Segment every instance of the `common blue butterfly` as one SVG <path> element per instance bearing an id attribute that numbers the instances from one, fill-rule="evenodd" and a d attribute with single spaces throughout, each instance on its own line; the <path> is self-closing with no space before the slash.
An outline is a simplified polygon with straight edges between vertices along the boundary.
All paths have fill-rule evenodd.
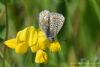
<path id="1" fill-rule="evenodd" d="M 56 35 L 57 35 L 64 23 L 65 18 L 64 17 L 62 14 L 57 13 L 53 12 L 49 12 L 48 10 L 43 10 L 45 11 L 40 12 L 39 17 L 39 26 L 44 32 L 48 39 L 52 41 L 54 40 L 56 39 L 54 39 Z"/>

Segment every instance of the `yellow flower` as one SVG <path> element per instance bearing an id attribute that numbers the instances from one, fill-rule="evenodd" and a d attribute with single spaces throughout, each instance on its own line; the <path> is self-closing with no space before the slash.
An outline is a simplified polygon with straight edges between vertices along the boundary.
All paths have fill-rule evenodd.
<path id="1" fill-rule="evenodd" d="M 15 48 L 15 52 L 19 54 L 23 54 L 27 52 L 28 46 L 28 37 L 29 31 L 28 33 L 29 27 L 28 27 L 26 28 L 25 29 L 18 32 L 16 38 L 17 43 L 15 44 L 17 44 Z"/>
<path id="2" fill-rule="evenodd" d="M 47 63 L 48 60 L 46 52 L 42 51 L 45 50 L 46 50 L 47 46 L 51 52 L 56 52 L 60 50 L 61 49 L 60 45 L 58 41 L 54 41 L 50 42 L 47 37 L 46 37 L 44 32 L 39 29 L 36 30 L 35 28 L 31 26 L 32 27 L 28 27 L 18 32 L 16 38 L 11 39 L 4 42 L 5 44 L 6 45 L 10 48 L 14 48 L 16 53 L 23 54 L 27 52 L 29 47 L 30 47 L 31 50 L 34 54 L 36 52 L 35 62 L 38 63 Z"/>
<path id="3" fill-rule="evenodd" d="M 37 42 L 37 32 L 35 28 L 31 26 L 31 27 L 28 27 L 18 32 L 16 38 L 5 41 L 5 43 L 7 46 L 11 48 L 15 48 L 16 53 L 20 53 L 23 54 L 23 53 L 27 52 L 28 47 L 31 47 L 32 50 L 32 52 L 36 52 L 37 51 L 37 47 L 35 47 L 35 48 L 33 47 L 36 43 Z M 32 46 L 32 47 L 31 46 Z M 34 48 L 34 49 L 33 49 Z"/>
<path id="4" fill-rule="evenodd" d="M 11 48 L 15 48 L 16 53 L 21 53 L 22 54 L 26 52 L 27 52 L 28 46 L 26 40 L 27 42 L 26 38 L 27 40 L 27 34 L 28 28 L 26 28 L 23 30 L 18 32 L 16 38 L 8 40 L 4 42 L 5 44 L 6 45 Z"/>
<path id="5" fill-rule="evenodd" d="M 57 41 L 52 42 L 49 46 L 49 50 L 52 52 L 56 52 L 60 50 L 61 50 L 60 43 Z"/>
<path id="6" fill-rule="evenodd" d="M 45 52 L 42 50 L 38 50 L 36 54 L 35 61 L 37 63 L 47 63 L 48 60 L 46 52 Z"/>
<path id="7" fill-rule="evenodd" d="M 43 31 L 39 30 L 38 33 L 38 45 L 39 49 L 45 50 L 48 44 L 48 40 Z"/>

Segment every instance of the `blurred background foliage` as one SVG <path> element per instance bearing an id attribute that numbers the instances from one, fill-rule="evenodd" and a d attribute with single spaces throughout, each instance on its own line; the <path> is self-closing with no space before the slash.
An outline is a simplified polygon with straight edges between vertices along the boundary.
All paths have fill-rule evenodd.
<path id="1" fill-rule="evenodd" d="M 61 48 L 62 48 L 60 52 L 53 54 L 55 53 L 52 53 L 48 52 L 49 56 L 49 60 L 47 64 L 38 64 L 34 63 L 34 54 L 30 51 L 23 55 L 19 55 L 14 52 L 15 51 L 6 47 L 5 62 L 5 67 L 84 67 L 100 67 L 100 62 L 99 64 L 100 56 L 100 0 L 0 0 L 0 67 L 2 67 L 4 54 L 3 55 L 4 49 L 4 45 L 3 43 L 5 39 L 10 39 L 11 38 L 15 37 L 17 32 L 22 29 L 23 29 L 28 26 L 36 26 L 34 27 L 38 28 L 38 14 L 43 10 L 48 10 L 54 12 L 58 12 L 64 15 L 65 19 L 65 21 L 64 25 L 61 30 L 57 36 L 58 39 L 61 44 Z M 8 21 L 8 29 L 6 25 L 6 15 L 5 6 L 5 2 L 7 3 Z M 7 38 L 6 37 L 6 28 L 8 31 Z"/>

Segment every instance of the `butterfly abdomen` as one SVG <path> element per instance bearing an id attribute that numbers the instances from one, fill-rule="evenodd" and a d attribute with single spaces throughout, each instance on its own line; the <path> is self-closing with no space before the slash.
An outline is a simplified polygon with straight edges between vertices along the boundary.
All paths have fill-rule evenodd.
<path id="1" fill-rule="evenodd" d="M 55 40 L 51 33 L 49 28 L 48 27 L 46 34 L 47 38 L 51 41 L 54 41 Z"/>

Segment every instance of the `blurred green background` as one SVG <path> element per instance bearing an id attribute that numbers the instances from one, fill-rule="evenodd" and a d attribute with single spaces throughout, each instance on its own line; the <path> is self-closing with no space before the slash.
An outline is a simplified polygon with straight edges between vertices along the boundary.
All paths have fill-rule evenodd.
<path id="1" fill-rule="evenodd" d="M 40 67 L 100 67 L 100 27 L 100 0 L 0 0 L 0 67 Z M 38 28 L 38 14 L 43 10 L 48 10 L 52 12 L 57 12 L 63 14 L 65 18 L 65 22 L 64 25 L 57 36 L 58 39 L 61 44 L 61 51 L 57 53 L 52 53 L 48 52 L 49 58 L 49 60 L 47 64 L 36 64 L 34 61 L 35 54 L 34 54 L 29 50 L 26 54 L 22 55 L 16 54 L 14 50 L 6 47 L 6 51 L 5 51 L 3 42 L 7 39 L 9 39 L 15 37 L 17 32 L 20 30 L 21 30 L 28 26 L 36 26 L 34 27 Z M 8 22 L 8 24 L 6 23 L 7 19 L 6 11 L 6 7 L 5 3 L 7 4 Z M 3 57 L 5 57 L 5 65 L 3 65 Z M 8 32 L 7 30 L 8 28 Z"/>

